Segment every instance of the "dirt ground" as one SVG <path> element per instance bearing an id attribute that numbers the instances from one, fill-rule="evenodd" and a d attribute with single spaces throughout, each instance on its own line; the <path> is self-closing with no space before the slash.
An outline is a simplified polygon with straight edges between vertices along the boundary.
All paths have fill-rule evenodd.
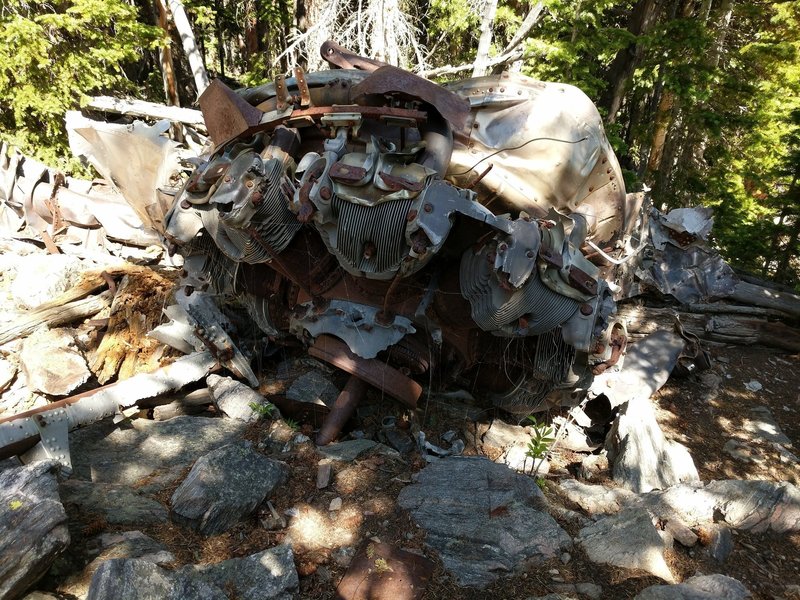
<path id="1" fill-rule="evenodd" d="M 395 502 L 400 491 L 426 463 L 416 452 L 400 457 L 368 452 L 351 463 L 335 463 L 330 486 L 319 491 L 315 484 L 320 455 L 309 442 L 281 455 L 270 454 L 291 466 L 290 480 L 271 500 L 274 510 L 289 522 L 288 526 L 275 517 L 266 504 L 230 532 L 207 539 L 173 524 L 142 529 L 168 546 L 177 558 L 175 567 L 190 563 L 213 563 L 227 558 L 246 556 L 291 538 L 301 579 L 301 597 L 312 599 L 335 599 L 337 585 L 346 570 L 347 551 L 341 548 L 358 548 L 376 540 L 425 554 L 437 565 L 423 599 L 522 599 L 556 591 L 554 580 L 595 583 L 603 587 L 605 599 L 631 598 L 645 587 L 663 582 L 649 574 L 593 564 L 576 545 L 567 564 L 557 560 L 502 577 L 486 590 L 461 589 L 445 571 L 436 555 L 425 548 L 424 534 Z M 723 380 L 714 395 L 692 375 L 681 379 L 673 378 L 655 395 L 659 419 L 666 435 L 687 445 L 703 480 L 734 478 L 799 481 L 798 465 L 783 463 L 773 447 L 761 446 L 764 458 L 760 463 L 741 463 L 722 450 L 726 441 L 741 435 L 742 421 L 753 406 L 767 405 L 796 448 L 800 433 L 800 358 L 758 347 L 712 347 L 713 369 Z M 675 572 L 683 578 L 698 574 L 722 573 L 743 581 L 757 600 L 783 598 L 786 584 L 800 584 L 800 533 L 785 535 L 736 532 L 732 556 L 722 565 L 711 563 L 698 546 L 691 549 L 676 544 L 666 557 Z M 265 368 L 263 392 L 277 400 L 295 376 L 309 366 L 299 354 L 281 353 Z M 438 435 L 451 428 L 460 431 L 475 425 L 454 416 L 444 403 L 431 401 L 417 412 L 418 424 L 435 444 Z M 387 414 L 402 420 L 408 417 L 398 405 L 373 393 L 353 426 L 369 432 Z M 557 480 L 570 476 L 580 454 L 556 450 L 551 471 L 542 487 L 551 497 Z M 88 515 L 71 515 L 73 540 L 81 540 L 112 528 Z M 252 426 L 247 436 L 257 444 L 274 435 L 275 424 L 265 421 Z M 289 426 L 310 435 L 319 417 L 309 413 Z M 744 384 L 754 379 L 764 386 L 759 392 L 748 391 Z M 328 511 L 332 499 L 342 498 L 342 510 Z M 572 523 L 559 522 L 574 537 L 578 530 Z M 168 506 L 172 488 L 158 498 Z M 465 454 L 475 454 L 475 448 L 468 446 Z"/>

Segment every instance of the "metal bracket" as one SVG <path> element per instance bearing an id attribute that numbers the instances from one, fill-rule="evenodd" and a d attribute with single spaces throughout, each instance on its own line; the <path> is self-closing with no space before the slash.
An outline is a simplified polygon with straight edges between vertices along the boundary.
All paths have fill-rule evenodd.
<path id="1" fill-rule="evenodd" d="M 31 420 L 40 434 L 40 442 L 21 457 L 24 464 L 40 460 L 50 459 L 57 460 L 67 472 L 72 472 L 72 466 L 68 439 L 69 419 L 66 408 L 58 408 L 53 410 L 36 414 Z"/>
<path id="2" fill-rule="evenodd" d="M 300 104 L 302 108 L 313 106 L 308 85 L 306 80 L 304 70 L 300 67 L 294 67 L 294 73 L 297 87 L 300 93 Z"/>

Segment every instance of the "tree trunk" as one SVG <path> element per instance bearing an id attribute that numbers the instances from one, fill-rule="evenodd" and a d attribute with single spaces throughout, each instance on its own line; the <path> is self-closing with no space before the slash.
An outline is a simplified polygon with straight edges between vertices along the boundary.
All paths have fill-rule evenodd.
<path id="1" fill-rule="evenodd" d="M 607 123 L 614 123 L 618 112 L 635 70 L 643 55 L 643 49 L 635 40 L 625 48 L 619 50 L 609 68 L 606 78 L 608 85 L 599 105 L 608 110 Z M 631 33 L 637 37 L 648 33 L 656 21 L 658 14 L 658 4 L 656 0 L 639 0 L 632 10 L 627 29 Z"/>
<path id="2" fill-rule="evenodd" d="M 170 45 L 167 45 L 159 50 L 162 72 L 162 76 L 165 92 L 166 104 L 172 106 L 180 106 L 180 101 L 175 76 L 172 54 Z M 163 0 L 157 0 L 158 10 L 158 24 L 170 39 L 167 14 L 167 9 Z"/>
<path id="3" fill-rule="evenodd" d="M 482 19 L 480 29 L 481 33 L 476 56 L 474 63 L 472 77 L 479 77 L 485 75 L 487 71 L 487 64 L 489 60 L 489 53 L 492 37 L 492 31 L 497 8 L 498 0 L 487 0 Z"/>
<path id="4" fill-rule="evenodd" d="M 208 76 L 205 69 L 201 55 L 197 47 L 194 34 L 183 6 L 180 0 L 167 0 L 168 6 L 173 16 L 174 23 L 182 41 L 183 48 L 189 62 L 197 91 L 199 97 L 209 84 Z"/>

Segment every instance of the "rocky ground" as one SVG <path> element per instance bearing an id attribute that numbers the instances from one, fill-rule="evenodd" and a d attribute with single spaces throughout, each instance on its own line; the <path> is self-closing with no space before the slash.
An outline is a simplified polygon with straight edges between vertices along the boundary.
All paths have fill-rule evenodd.
<path id="1" fill-rule="evenodd" d="M 411 413 L 373 389 L 338 443 L 320 448 L 311 441 L 324 411 L 311 401 L 329 402 L 345 382 L 343 377 L 297 350 L 279 350 L 261 364 L 259 393 L 219 373 L 193 386 L 213 403 L 163 421 L 158 408 L 141 411 L 116 424 L 109 419 L 70 433 L 73 474 L 65 478 L 51 461 L 21 467 L 15 458 L 0 462 L 0 598 L 489 598 L 748 598 L 800 598 L 800 499 L 797 442 L 800 437 L 800 357 L 754 347 L 713 346 L 711 369 L 671 379 L 650 398 L 633 397 L 586 430 L 576 422 L 551 450 L 547 464 L 534 477 L 525 451 L 534 431 L 484 407 L 467 393 L 424 394 L 417 411 Z M 35 358 L 20 362 L 24 344 L 18 341 L 0 347 L 0 380 L 2 417 L 55 398 L 41 388 L 54 382 L 50 376 L 33 392 Z M 85 324 L 61 327 L 63 359 L 88 369 L 74 388 L 92 385 L 109 362 L 93 368 L 91 347 L 97 347 Z M 141 360 L 163 360 L 170 354 L 149 346 Z M 566 408 L 543 415 L 558 426 Z M 11 277 L 0 288 L 12 300 Z M 149 312 L 144 306 L 129 308 L 129 314 Z M 160 306 L 155 294 L 147 302 Z"/>

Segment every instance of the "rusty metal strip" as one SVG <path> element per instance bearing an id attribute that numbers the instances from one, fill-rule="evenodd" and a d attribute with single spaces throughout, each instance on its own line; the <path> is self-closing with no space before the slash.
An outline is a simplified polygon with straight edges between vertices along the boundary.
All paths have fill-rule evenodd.
<path id="1" fill-rule="evenodd" d="M 309 355 L 329 363 L 357 377 L 383 391 L 390 396 L 412 409 L 416 408 L 417 402 L 422 393 L 422 387 L 415 381 L 405 376 L 399 371 L 376 359 L 364 359 L 354 354 L 346 344 L 337 338 L 326 335 L 320 335 L 309 349 Z"/>
<path id="2" fill-rule="evenodd" d="M 284 75 L 277 75 L 275 81 L 276 99 L 276 106 L 278 111 L 284 111 L 288 106 L 288 92 Z"/>
<path id="3" fill-rule="evenodd" d="M 311 97 L 304 71 L 301 67 L 296 67 L 294 70 L 296 84 L 300 93 L 300 106 L 304 108 L 308 107 L 312 105 Z"/>
<path id="4" fill-rule="evenodd" d="M 413 99 L 421 99 L 434 107 L 457 130 L 463 130 L 470 112 L 470 107 L 468 101 L 436 84 L 399 68 L 391 66 L 384 66 L 377 70 L 353 88 L 351 97 L 355 100 L 366 95 L 382 95 L 394 93 Z"/>

